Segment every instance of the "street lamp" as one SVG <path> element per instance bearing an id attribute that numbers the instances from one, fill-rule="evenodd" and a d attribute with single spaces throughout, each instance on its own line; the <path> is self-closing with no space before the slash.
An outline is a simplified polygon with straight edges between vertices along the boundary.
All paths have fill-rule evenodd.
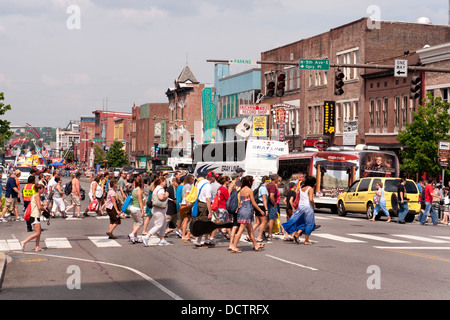
<path id="1" fill-rule="evenodd" d="M 293 119 L 291 122 L 292 135 L 293 147 L 292 151 L 296 150 L 295 149 L 295 129 L 296 127 L 295 122 Z"/>

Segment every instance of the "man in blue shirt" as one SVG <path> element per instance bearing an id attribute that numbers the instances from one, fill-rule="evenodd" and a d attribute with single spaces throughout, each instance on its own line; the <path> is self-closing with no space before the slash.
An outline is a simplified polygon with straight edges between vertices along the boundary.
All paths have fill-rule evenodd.
<path id="1" fill-rule="evenodd" d="M 19 178 L 21 173 L 20 170 L 15 170 L 10 176 L 7 181 L 6 185 L 5 200 L 5 206 L 2 211 L 2 217 L 0 218 L 0 222 L 8 222 L 4 217 L 7 211 L 13 212 L 16 216 L 16 221 L 23 221 L 23 218 L 20 218 L 18 214 L 18 207 L 17 209 L 18 201 L 18 195 L 20 191 L 16 183 L 16 177 Z"/>

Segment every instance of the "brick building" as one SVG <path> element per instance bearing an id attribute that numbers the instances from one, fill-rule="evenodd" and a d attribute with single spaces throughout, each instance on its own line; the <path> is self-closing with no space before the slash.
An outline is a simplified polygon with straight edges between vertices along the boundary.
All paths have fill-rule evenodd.
<path id="1" fill-rule="evenodd" d="M 95 130 L 94 139 L 101 139 L 101 142 L 94 142 L 107 149 L 115 140 L 115 121 L 120 119 L 131 120 L 131 113 L 102 110 L 95 110 L 93 112 L 95 120 Z M 127 136 L 129 132 L 122 132 L 122 136 Z M 128 128 L 128 126 L 123 126 L 123 128 Z"/>
<path id="2" fill-rule="evenodd" d="M 79 161 L 83 163 L 87 163 L 89 159 L 90 148 L 92 140 L 95 136 L 95 116 L 80 116 L 80 142 L 78 150 L 79 156 Z"/>
<path id="3" fill-rule="evenodd" d="M 357 121 L 357 132 L 355 144 L 366 143 L 385 143 L 395 136 L 395 132 L 390 133 L 390 138 L 375 133 L 368 118 L 369 112 L 366 95 L 366 84 L 363 77 L 368 69 L 342 68 L 345 77 L 344 94 L 339 96 L 334 95 L 334 80 L 336 68 L 332 68 L 328 71 L 300 71 L 297 66 L 263 64 L 261 68 L 261 81 L 262 93 L 266 94 L 266 87 L 269 81 L 277 77 L 276 69 L 286 74 L 286 85 L 284 97 L 265 97 L 262 103 L 273 105 L 271 127 L 276 128 L 274 113 L 279 108 L 285 109 L 287 115 L 286 124 L 286 139 L 298 141 L 297 145 L 309 145 L 321 137 L 330 144 L 342 145 L 344 122 Z M 405 51 L 415 52 L 427 45 L 433 46 L 447 42 L 450 38 L 450 26 L 402 22 L 380 21 L 378 27 L 374 28 L 369 18 L 362 18 L 318 35 L 261 53 L 261 61 L 285 61 L 298 62 L 299 58 L 310 59 L 329 59 L 331 63 L 341 64 L 378 64 L 394 57 L 403 57 Z M 323 129 L 324 121 L 324 101 L 336 101 L 336 130 L 333 136 L 324 135 Z M 397 82 L 391 79 L 386 86 L 384 82 L 379 86 L 392 90 L 398 86 L 409 85 L 409 80 Z M 386 109 L 388 121 L 393 121 L 394 109 Z M 293 136 L 292 130 L 292 123 L 295 127 Z M 277 130 L 272 130 L 274 136 Z"/>
<path id="4" fill-rule="evenodd" d="M 131 147 L 131 163 L 137 167 L 144 168 L 151 168 L 153 162 L 164 160 L 162 155 L 155 154 L 155 147 L 158 147 L 161 141 L 161 121 L 168 121 L 168 116 L 167 115 L 169 104 L 167 103 L 149 103 L 139 106 L 133 105 L 132 112 Z"/>
<path id="5" fill-rule="evenodd" d="M 168 114 L 168 147 L 170 154 L 182 156 L 190 156 L 192 137 L 194 144 L 202 142 L 202 91 L 206 86 L 200 83 L 194 75 L 188 65 L 186 65 L 174 83 L 175 87 L 167 89 L 166 94 L 169 101 Z"/>

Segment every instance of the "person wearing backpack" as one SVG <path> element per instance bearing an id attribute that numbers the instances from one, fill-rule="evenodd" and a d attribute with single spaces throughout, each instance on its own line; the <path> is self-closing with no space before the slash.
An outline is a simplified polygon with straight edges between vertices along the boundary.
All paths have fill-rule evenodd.
<path id="1" fill-rule="evenodd" d="M 255 190 L 254 195 L 255 200 L 264 213 L 262 216 L 259 211 L 255 211 L 255 222 L 253 225 L 253 232 L 259 227 L 259 231 L 256 240 L 258 242 L 264 242 L 263 238 L 264 231 L 268 223 L 267 219 L 268 205 L 268 197 L 269 195 L 267 190 L 267 186 L 270 182 L 270 178 L 267 176 L 263 176 L 261 180 L 260 186 Z"/>
<path id="2" fill-rule="evenodd" d="M 207 179 L 203 179 L 198 182 L 196 188 L 197 188 L 198 210 L 196 218 L 201 221 L 207 221 L 211 220 L 212 216 L 211 203 L 212 199 L 211 198 L 211 182 Z M 209 239 L 210 235 L 209 234 L 205 234 L 198 237 L 195 244 L 194 243 L 195 247 L 200 247 L 203 245 L 201 241 L 203 237 L 205 238 L 204 245 L 214 245 L 214 243 Z M 203 172 L 198 175 L 204 178 L 208 175 Z"/>

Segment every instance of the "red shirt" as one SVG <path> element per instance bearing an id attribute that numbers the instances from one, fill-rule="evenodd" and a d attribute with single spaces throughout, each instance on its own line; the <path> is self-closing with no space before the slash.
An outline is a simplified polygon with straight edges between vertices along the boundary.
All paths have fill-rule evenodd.
<path id="1" fill-rule="evenodd" d="M 224 209 L 226 209 L 226 202 L 229 197 L 229 194 L 227 189 L 223 186 L 222 186 L 217 190 L 218 200 L 218 207 Z"/>
<path id="2" fill-rule="evenodd" d="M 431 202 L 433 202 L 433 195 L 432 197 L 433 187 L 429 184 L 427 184 L 425 188 L 425 202 L 433 203 Z"/>

